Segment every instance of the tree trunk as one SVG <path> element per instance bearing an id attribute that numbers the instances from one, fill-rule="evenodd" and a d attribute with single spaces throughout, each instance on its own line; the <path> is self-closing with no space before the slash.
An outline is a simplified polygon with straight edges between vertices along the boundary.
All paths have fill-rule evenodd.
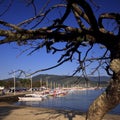
<path id="1" fill-rule="evenodd" d="M 109 85 L 103 93 L 93 102 L 89 108 L 86 118 L 86 120 L 101 120 L 107 112 L 108 112 L 114 108 L 119 104 L 120 104 L 120 59 L 118 59 L 118 61 L 113 64 L 115 65 L 111 66 L 111 67 L 114 72 L 113 75 L 112 79 L 110 81 Z M 115 66 L 116 64 L 116 68 Z"/>

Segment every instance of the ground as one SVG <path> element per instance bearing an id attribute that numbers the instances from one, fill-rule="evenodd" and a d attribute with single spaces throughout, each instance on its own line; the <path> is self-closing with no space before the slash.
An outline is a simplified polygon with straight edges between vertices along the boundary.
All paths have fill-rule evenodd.
<path id="1" fill-rule="evenodd" d="M 0 102 L 0 120 L 28 120 L 26 119 L 33 120 L 54 120 L 52 119 L 57 120 L 85 120 L 85 114 L 73 111 L 67 111 L 55 110 L 43 108 L 27 107 L 21 106 L 17 106 L 10 103 L 2 102 Z M 113 115 L 107 114 L 104 118 L 103 120 L 120 120 L 120 115 Z"/>

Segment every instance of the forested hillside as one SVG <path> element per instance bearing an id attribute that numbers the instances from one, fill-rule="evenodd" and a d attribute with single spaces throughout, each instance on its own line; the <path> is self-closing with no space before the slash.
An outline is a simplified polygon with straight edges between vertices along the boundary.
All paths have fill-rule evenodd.
<path id="1" fill-rule="evenodd" d="M 91 77 L 85 78 L 77 76 L 72 77 L 70 76 L 55 75 L 43 74 L 39 74 L 41 75 L 34 76 L 32 79 L 33 88 L 34 87 L 39 87 L 43 85 L 46 86 L 46 85 L 49 86 L 54 86 L 52 85 L 60 86 L 69 87 L 74 86 L 78 86 L 78 85 L 83 87 L 98 86 L 98 85 L 101 86 L 105 86 L 109 83 L 108 82 L 109 77 L 105 76 L 97 77 Z M 19 87 L 30 87 L 31 81 L 31 79 L 16 78 L 16 86 Z M 9 87 L 13 87 L 14 81 L 14 79 L 13 78 L 9 78 L 9 79 L 0 80 L 0 86 L 4 86 L 8 88 Z"/>

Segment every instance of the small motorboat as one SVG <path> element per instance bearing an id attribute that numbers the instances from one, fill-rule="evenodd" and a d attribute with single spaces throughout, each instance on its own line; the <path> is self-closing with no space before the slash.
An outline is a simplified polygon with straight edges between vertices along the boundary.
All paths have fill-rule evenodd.
<path id="1" fill-rule="evenodd" d="M 34 94 L 24 94 L 26 95 L 22 97 L 18 97 L 19 101 L 42 101 L 43 99 L 44 98 L 40 95 Z"/>

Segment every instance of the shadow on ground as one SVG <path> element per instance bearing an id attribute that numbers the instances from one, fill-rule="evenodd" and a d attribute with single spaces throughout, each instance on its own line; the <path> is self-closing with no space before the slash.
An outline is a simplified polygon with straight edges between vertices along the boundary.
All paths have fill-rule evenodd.
<path id="1" fill-rule="evenodd" d="M 8 104 L 9 105 L 0 105 L 0 120 L 10 120 L 14 119 L 19 120 L 27 120 L 25 119 L 34 120 L 74 120 L 72 119 L 79 115 L 82 115 L 82 113 L 77 112 L 73 111 L 55 110 L 40 108 L 25 107 L 21 106 L 16 106 Z"/>

